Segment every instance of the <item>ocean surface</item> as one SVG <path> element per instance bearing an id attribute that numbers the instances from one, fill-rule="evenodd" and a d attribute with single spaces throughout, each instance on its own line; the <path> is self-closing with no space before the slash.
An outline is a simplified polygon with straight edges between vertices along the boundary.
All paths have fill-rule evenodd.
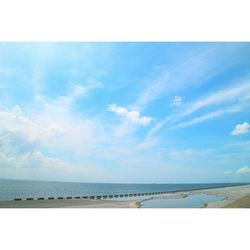
<path id="1" fill-rule="evenodd" d="M 30 197 L 34 198 L 43 197 L 57 197 L 76 196 L 99 195 L 119 194 L 123 194 L 147 192 L 171 192 L 189 190 L 208 188 L 212 188 L 232 186 L 245 185 L 242 183 L 230 183 L 196 184 L 129 184 L 85 183 L 61 182 L 30 181 L 22 180 L 8 180 L 0 179 L 0 200 L 12 200 L 15 198 L 25 198 Z"/>

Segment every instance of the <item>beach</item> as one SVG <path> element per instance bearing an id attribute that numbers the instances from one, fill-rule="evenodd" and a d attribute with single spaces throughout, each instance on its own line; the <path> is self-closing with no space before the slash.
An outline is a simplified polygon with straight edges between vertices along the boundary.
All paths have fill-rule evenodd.
<path id="1" fill-rule="evenodd" d="M 168 200 L 179 199 L 185 199 L 185 198 L 197 195 L 205 195 L 218 197 L 222 197 L 223 198 L 216 201 L 208 202 L 204 202 L 202 205 L 203 208 L 250 208 L 250 185 L 241 185 L 243 186 L 223 187 L 217 188 L 194 190 L 179 192 L 170 193 L 162 195 L 156 198 L 159 199 L 164 199 Z"/>
<path id="2" fill-rule="evenodd" d="M 138 208 L 142 207 L 143 202 L 151 201 L 155 199 L 162 202 L 171 200 L 180 201 L 189 197 L 204 195 L 218 197 L 216 196 L 223 197 L 218 200 L 208 202 L 204 202 L 201 207 L 208 208 L 250 208 L 250 185 L 239 186 L 207 189 L 194 190 L 179 192 L 169 193 L 158 195 L 154 195 L 142 198 L 132 199 L 97 199 L 72 199 L 68 200 L 66 199 L 58 200 L 60 199 L 47 200 L 49 199 L 41 200 L 23 200 L 17 201 L 13 200 L 9 201 L 0 201 L 0 208 Z"/>
<path id="3" fill-rule="evenodd" d="M 217 195 L 223 196 L 226 198 L 220 201 L 206 203 L 205 206 L 207 208 L 250 208 L 250 185 L 242 185 L 244 186 L 228 187 L 222 188 L 206 189 L 193 191 L 189 193 L 196 194 L 203 194 L 214 195 L 219 196 Z"/>
<path id="4" fill-rule="evenodd" d="M 125 201 L 101 200 L 94 200 L 86 199 L 78 200 L 80 199 L 62 200 L 58 200 L 54 199 L 56 200 L 44 200 L 40 201 L 38 200 L 34 200 L 10 201 L 0 201 L 0 208 L 135 208 L 139 207 L 140 201 L 141 200 Z"/>

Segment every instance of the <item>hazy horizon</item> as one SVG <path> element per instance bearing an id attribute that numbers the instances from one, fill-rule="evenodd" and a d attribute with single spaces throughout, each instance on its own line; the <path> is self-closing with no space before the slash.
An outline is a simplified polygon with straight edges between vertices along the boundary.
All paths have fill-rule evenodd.
<path id="1" fill-rule="evenodd" d="M 134 184 L 138 185 L 142 184 L 143 185 L 165 185 L 171 184 L 175 185 L 184 184 L 250 184 L 250 182 L 210 182 L 206 183 L 196 182 L 189 182 L 177 183 L 171 182 L 167 183 L 159 182 L 149 183 L 137 182 L 139 183 L 126 182 L 120 183 L 122 182 L 83 182 L 79 181 L 55 180 L 51 180 L 33 179 L 18 179 L 4 178 L 0 178 L 0 182 L 1 180 L 12 181 L 25 181 L 44 182 L 54 182 L 77 183 L 96 184 L 124 184 L 128 185 L 130 184 L 134 185 Z"/>

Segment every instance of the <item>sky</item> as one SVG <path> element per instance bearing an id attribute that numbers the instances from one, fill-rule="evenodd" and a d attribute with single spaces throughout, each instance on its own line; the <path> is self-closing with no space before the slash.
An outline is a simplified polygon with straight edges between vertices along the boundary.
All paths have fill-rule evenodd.
<path id="1" fill-rule="evenodd" d="M 85 42 L 59 43 L 2 43 L 0 45 L 0 178 L 88 182 L 139 183 L 197 183 L 220 182 L 250 182 L 250 43 L 199 43 L 171 42 L 89 43 Z"/>

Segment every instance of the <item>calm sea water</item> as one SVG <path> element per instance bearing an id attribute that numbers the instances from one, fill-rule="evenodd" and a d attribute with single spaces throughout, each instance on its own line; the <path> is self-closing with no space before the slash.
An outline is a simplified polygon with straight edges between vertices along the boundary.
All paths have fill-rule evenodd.
<path id="1" fill-rule="evenodd" d="M 24 198 L 31 197 L 35 198 L 42 197 L 47 197 L 51 196 L 55 197 L 62 196 L 74 196 L 116 194 L 140 193 L 141 192 L 159 192 L 163 191 L 172 192 L 177 191 L 210 188 L 245 185 L 241 183 L 228 183 L 206 184 L 118 184 L 90 183 L 83 183 L 61 182 L 30 181 L 18 180 L 0 180 L 0 200 L 11 200 L 15 198 Z"/>

